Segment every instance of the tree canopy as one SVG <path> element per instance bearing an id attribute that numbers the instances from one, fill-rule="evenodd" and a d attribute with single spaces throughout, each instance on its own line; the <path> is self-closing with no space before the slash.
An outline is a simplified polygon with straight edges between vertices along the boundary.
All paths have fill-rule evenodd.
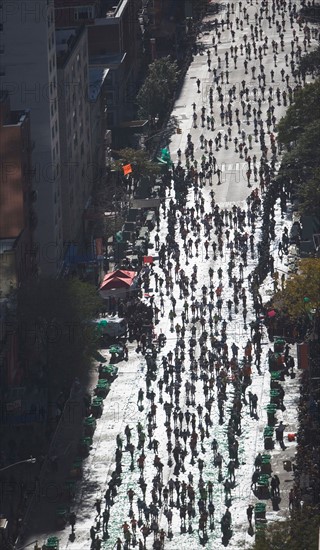
<path id="1" fill-rule="evenodd" d="M 165 116 L 170 106 L 170 102 L 174 96 L 179 77 L 179 71 L 176 61 L 171 61 L 169 56 L 155 60 L 155 61 L 149 65 L 147 77 L 139 91 L 136 101 L 138 106 L 138 110 L 139 116 L 149 118 L 153 120 L 157 117 L 161 119 Z"/>
<path id="2" fill-rule="evenodd" d="M 311 73 L 314 75 L 319 75 L 320 73 L 320 47 L 319 45 L 316 49 L 311 52 L 310 52 L 302 57 L 300 63 L 300 67 L 302 74 Z"/>
<path id="3" fill-rule="evenodd" d="M 318 214 L 320 210 L 320 191 L 319 187 L 320 153 L 320 78 L 313 83 L 307 85 L 296 93 L 294 103 L 289 107 L 285 116 L 278 123 L 278 140 L 285 145 L 287 151 L 283 157 L 279 174 L 292 182 L 292 192 L 296 194 L 300 204 L 300 211 L 305 214 Z"/>
<path id="4" fill-rule="evenodd" d="M 85 380 L 91 356 L 97 349 L 97 335 L 94 328 L 90 322 L 97 314 L 101 306 L 101 300 L 97 294 L 96 290 L 91 284 L 82 282 L 76 278 L 66 279 L 43 278 L 31 282 L 19 289 L 18 294 L 18 319 L 21 324 L 20 331 L 24 337 L 21 340 L 21 357 L 30 357 L 34 348 L 38 351 L 34 356 L 40 358 L 49 387 L 54 385 L 69 387 L 76 376 Z"/>
<path id="5" fill-rule="evenodd" d="M 302 89 L 296 92 L 295 97 L 295 102 L 289 106 L 285 116 L 280 120 L 277 127 L 278 133 L 278 140 L 287 147 L 290 147 L 291 142 L 293 145 L 305 131 L 308 125 L 316 120 L 320 120 L 320 104 L 319 100 L 320 96 L 320 80 L 316 80 L 314 83 L 308 84 Z"/>
<path id="6" fill-rule="evenodd" d="M 287 315 L 294 320 L 304 316 L 308 316 L 312 313 L 318 316 L 320 312 L 320 258 L 311 258 L 309 259 L 301 259 L 299 263 L 299 268 L 298 273 L 292 275 L 288 278 L 284 289 L 276 293 L 273 298 L 273 306 L 278 310 Z"/>
<path id="7" fill-rule="evenodd" d="M 251 546 L 251 550 L 318 550 L 319 522 L 320 518 L 318 512 L 310 507 L 306 507 L 301 511 L 295 511 L 290 518 L 284 521 L 272 522 L 266 529 L 265 536 L 256 537 L 255 543 Z"/>
<path id="8" fill-rule="evenodd" d="M 148 152 L 142 149 L 138 150 L 130 148 L 125 148 L 118 151 L 114 151 L 114 156 L 118 157 L 113 161 L 113 168 L 119 171 L 123 174 L 123 166 L 127 164 L 131 164 L 134 177 L 138 179 L 142 176 L 147 176 L 154 177 L 160 173 L 160 169 L 157 163 L 152 161 L 149 157 Z"/>

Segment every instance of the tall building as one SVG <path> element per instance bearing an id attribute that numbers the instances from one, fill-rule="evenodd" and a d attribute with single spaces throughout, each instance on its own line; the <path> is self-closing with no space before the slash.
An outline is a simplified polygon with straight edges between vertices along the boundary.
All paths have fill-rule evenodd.
<path id="1" fill-rule="evenodd" d="M 22 283 L 33 275 L 35 270 L 35 261 L 32 235 L 36 220 L 32 204 L 35 197 L 31 182 L 31 155 L 32 143 L 30 137 L 30 115 L 28 111 L 11 111 L 8 93 L 4 91 L 0 93 L 0 148 L 1 152 L 0 161 L 0 298 L 8 295 L 12 289 L 19 287 Z"/>
<path id="2" fill-rule="evenodd" d="M 108 98 L 108 128 L 118 127 L 122 122 L 130 120 L 135 112 L 135 99 L 138 88 L 138 84 L 142 59 L 142 35 L 139 23 L 139 14 L 143 0 L 55 0 L 57 24 L 61 27 L 81 25 L 86 25 L 88 32 L 89 65 L 93 68 L 105 71 L 109 69 L 108 82 L 109 87 Z"/>
<path id="3" fill-rule="evenodd" d="M 32 172 L 33 176 L 33 187 L 37 192 L 37 200 L 34 206 L 36 217 L 35 242 L 38 247 L 38 258 L 40 273 L 54 275 L 58 274 L 61 268 L 63 259 L 63 238 L 61 192 L 61 169 L 59 135 L 58 91 L 55 37 L 54 0 L 14 0 L 14 2 L 2 2 L 2 19 L 0 27 L 2 53 L 0 62 L 2 75 L 1 80 L 1 90 L 8 90 L 12 110 L 30 110 L 31 138 L 34 143 Z"/>
<path id="4" fill-rule="evenodd" d="M 93 164 L 91 152 L 91 136 L 88 65 L 87 30 L 83 25 L 83 27 L 56 29 L 56 42 L 59 96 L 58 97 L 60 140 L 61 181 L 63 234 L 65 243 L 74 242 L 82 243 L 83 235 L 83 214 L 91 194 L 96 168 Z"/>

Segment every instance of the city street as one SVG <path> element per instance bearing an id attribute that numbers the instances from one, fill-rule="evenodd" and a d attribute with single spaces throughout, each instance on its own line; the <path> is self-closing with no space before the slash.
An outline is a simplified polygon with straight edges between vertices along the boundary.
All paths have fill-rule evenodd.
<path id="1" fill-rule="evenodd" d="M 43 543 L 51 534 L 60 538 L 60 549 L 88 550 L 91 544 L 90 529 L 102 540 L 101 548 L 163 548 L 170 550 L 207 547 L 214 550 L 248 548 L 254 539 L 255 523 L 248 524 L 247 507 L 259 501 L 251 487 L 256 455 L 264 452 L 263 431 L 267 424 L 266 406 L 269 402 L 270 373 L 268 367 L 268 350 L 273 349 L 252 294 L 252 273 L 257 265 L 264 192 L 280 164 L 280 155 L 274 141 L 277 123 L 289 105 L 290 86 L 293 90 L 299 81 L 292 71 L 298 45 L 306 52 L 317 45 L 313 39 L 304 46 L 305 31 L 290 14 L 293 3 L 248 2 L 222 5 L 219 14 L 206 17 L 204 23 L 212 29 L 199 34 L 197 45 L 204 50 L 194 56 L 172 113 L 182 133 L 173 135 L 168 145 L 175 167 L 181 157 L 181 165 L 201 169 L 201 162 L 209 161 L 210 143 L 217 169 L 210 164 L 204 170 L 208 177 L 189 187 L 186 207 L 175 207 L 176 196 L 172 185 L 160 210 L 159 245 L 169 245 L 162 258 L 155 241 L 156 229 L 152 232 L 150 253 L 155 259 L 149 283 L 143 285 L 145 303 L 154 295 L 154 304 L 159 310 L 159 321 L 155 326 L 156 337 L 162 332 L 167 342 L 158 354 L 156 375 L 146 387 L 147 357 L 137 350 L 137 341 L 129 343 L 129 360 L 118 363 L 119 374 L 104 402 L 104 410 L 94 434 L 92 449 L 84 464 L 83 479 L 77 483 L 77 492 L 71 508 L 76 513 L 75 536 L 70 538 L 71 529 L 54 530 L 55 498 L 48 498 L 50 482 L 59 486 L 61 474 L 47 470 L 44 477 L 46 493 L 29 512 L 24 544 Z M 283 420 L 285 450 L 276 442 L 271 454 L 272 473 L 279 475 L 281 500 L 276 508 L 271 499 L 265 500 L 267 521 L 284 519 L 289 511 L 288 495 L 292 486 L 293 472 L 284 471 L 283 461 L 294 458 L 295 442 L 288 442 L 286 434 L 297 432 L 298 373 L 295 378 L 286 377 L 282 385 L 285 393 L 283 408 L 277 411 L 277 423 Z M 274 212 L 274 235 L 270 246 L 275 268 L 280 274 L 288 272 L 288 258 L 278 256 L 278 247 L 286 227 L 289 231 L 293 220 L 290 201 L 284 213 L 278 199 Z M 122 437 L 121 481 L 110 504 L 105 494 L 116 464 L 117 435 Z M 264 304 L 274 291 L 274 279 L 269 275 L 257 291 Z M 248 339 L 253 346 L 249 374 L 232 369 L 232 358 L 244 369 L 248 358 Z M 224 535 L 221 529 L 221 521 L 227 509 L 231 512 L 231 530 Z M 159 546 L 153 545 L 157 537 L 147 529 L 144 547 L 142 526 L 152 527 L 153 520 L 159 529 Z M 133 461 L 126 447 L 125 426 L 132 430 Z M 236 439 L 235 478 L 230 473 L 231 447 Z M 149 511 L 138 510 L 144 482 Z M 248 392 L 257 395 L 256 412 L 250 412 Z M 222 457 L 221 469 L 214 459 L 213 438 Z M 194 145 L 193 156 L 186 157 L 187 133 Z M 252 343 L 255 330 L 252 323 L 256 323 L 262 349 Z M 60 444 L 55 451 L 61 458 L 70 451 Z M 138 422 L 146 438 L 139 450 Z M 105 503 L 110 511 L 110 518 L 103 530 Z M 131 545 L 117 547 L 117 538 L 124 542 L 126 536 Z M 92 388 L 97 378 L 97 364 L 92 371 Z M 144 466 L 141 470 L 137 462 L 144 451 Z M 183 495 L 182 482 L 186 483 L 192 490 Z M 96 499 L 101 499 L 101 515 L 95 507 Z M 249 380 L 247 392 L 242 382 L 247 375 Z M 213 116 L 210 111 L 210 87 L 212 91 Z M 296 360 L 295 346 L 290 346 L 290 354 Z M 207 521 L 203 520 L 203 508 L 208 511 Z M 189 278 L 185 286 L 179 283 L 185 276 Z M 232 422 L 240 413 L 239 425 Z M 205 107 L 204 126 L 200 116 Z M 255 54 L 252 33 L 256 33 Z M 183 229 L 188 230 L 184 246 Z M 110 360 L 109 351 L 103 350 L 103 354 Z M 168 487 L 169 497 L 165 497 L 164 487 Z M 264 130 L 265 148 L 260 137 Z M 196 339 L 194 349 L 189 341 Z M 136 527 L 133 517 L 141 522 Z M 66 437 L 73 438 L 70 429 Z"/>

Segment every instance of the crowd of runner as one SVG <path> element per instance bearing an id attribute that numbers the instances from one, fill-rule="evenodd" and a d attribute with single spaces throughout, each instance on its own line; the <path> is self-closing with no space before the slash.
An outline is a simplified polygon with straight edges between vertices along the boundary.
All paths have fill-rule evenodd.
<path id="1" fill-rule="evenodd" d="M 118 550 L 132 547 L 161 549 L 174 536 L 173 521 L 179 521 L 181 533 L 198 532 L 201 544 L 206 544 L 212 531 L 219 526 L 224 542 L 232 535 L 232 502 L 242 445 L 242 419 L 248 415 L 253 419 L 258 417 L 258 396 L 248 390 L 254 376 L 262 375 L 262 323 L 265 313 L 258 285 L 268 271 L 274 272 L 274 258 L 268 251 L 262 272 L 252 269 L 262 252 L 260 224 L 263 206 L 266 223 L 264 227 L 268 240 L 275 240 L 274 202 L 279 198 L 282 214 L 285 210 L 290 191 L 280 184 L 269 194 L 281 152 L 276 140 L 277 106 L 292 104 L 297 90 L 306 82 L 298 63 L 318 34 L 298 18 L 296 3 L 278 0 L 247 5 L 229 3 L 222 18 L 214 22 L 211 47 L 206 51 L 208 71 L 212 74 L 212 83 L 207 91 L 202 90 L 203 105 L 193 104 L 192 127 L 201 126 L 200 143 L 193 143 L 191 133 L 186 136 L 185 150 L 177 150 L 177 161 L 171 173 L 171 200 L 163 202 L 160 219 L 166 235 L 162 241 L 156 233 L 155 247 L 159 255 L 159 265 L 146 269 L 141 288 L 148 294 L 151 286 L 156 290 L 147 308 L 130 305 L 130 338 L 136 340 L 136 350 L 144 355 L 147 365 L 146 386 L 139 389 L 137 408 L 146 412 L 146 423 L 129 426 L 118 436 L 114 470 L 103 498 L 96 502 L 96 525 L 91 527 L 92 548 L 100 548 L 103 540 L 108 538 L 113 506 L 122 483 L 126 481 L 122 471 L 139 471 L 138 485 L 128 488 L 128 514 L 114 547 Z M 215 158 L 216 151 L 231 148 L 246 163 L 245 178 L 249 191 L 245 206 L 220 207 L 215 200 L 214 186 L 224 184 L 224 175 Z M 160 330 L 156 339 L 154 331 L 144 328 L 144 313 L 156 323 L 169 316 L 171 335 L 169 342 Z M 221 485 L 225 500 L 225 513 L 216 516 L 215 484 Z M 245 77 L 238 87 L 229 85 L 230 71 L 243 65 Z M 231 46 L 222 56 L 218 54 L 222 38 L 231 36 Z M 216 480 L 208 479 L 205 467 L 212 463 L 217 471 Z M 284 226 L 279 254 L 287 249 L 287 230 Z M 241 320 L 241 339 L 234 338 L 235 319 Z M 222 449 L 215 435 L 220 425 L 226 443 Z M 270 73 L 265 70 L 264 58 L 271 55 L 274 63 Z M 164 420 L 164 441 L 157 440 L 157 428 Z M 278 40 L 268 40 L 268 28 L 276 27 Z M 251 526 L 253 506 L 248 502 L 247 517 Z M 285 60 L 286 69 L 276 70 L 280 58 Z M 195 93 L 201 92 L 202 82 L 197 79 Z M 273 199 L 263 205 L 263 198 L 274 194 Z M 284 40 L 287 31 L 292 38 L 290 45 Z M 274 481 L 272 490 L 276 493 L 279 489 Z M 196 152 L 200 146 L 202 154 L 200 160 Z M 244 35 L 243 27 L 251 29 Z"/>

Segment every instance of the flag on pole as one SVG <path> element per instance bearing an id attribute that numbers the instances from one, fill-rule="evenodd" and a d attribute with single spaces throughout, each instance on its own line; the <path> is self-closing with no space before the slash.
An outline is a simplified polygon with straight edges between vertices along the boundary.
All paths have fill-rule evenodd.
<path id="1" fill-rule="evenodd" d="M 123 166 L 123 171 L 124 175 L 128 175 L 128 174 L 132 173 L 132 168 L 131 164 L 128 164 Z"/>

